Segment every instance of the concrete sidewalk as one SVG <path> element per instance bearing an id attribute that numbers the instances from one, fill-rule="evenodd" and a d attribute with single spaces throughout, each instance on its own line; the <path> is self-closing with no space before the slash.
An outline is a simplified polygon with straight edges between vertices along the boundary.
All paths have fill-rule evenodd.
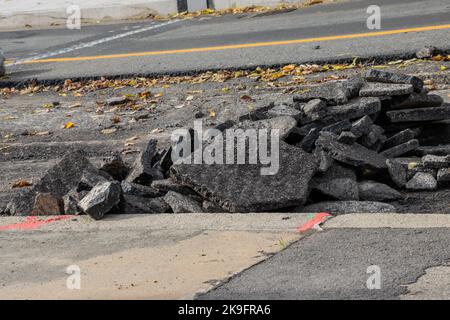
<path id="1" fill-rule="evenodd" d="M 94 1 L 82 0 L 54 0 L 50 1 L 28 0 L 0 0 L 0 30 L 19 29 L 25 26 L 40 27 L 48 27 L 52 25 L 65 25 L 68 17 L 67 8 L 72 5 L 76 5 L 80 7 L 81 11 L 81 17 L 83 22 L 104 22 L 120 20 L 139 19 L 143 19 L 152 14 L 158 14 L 163 15 L 178 12 L 177 0 L 98 0 Z"/>
<path id="2" fill-rule="evenodd" d="M 254 214 L 197 214 L 131 215 L 109 216 L 101 221 L 94 221 L 86 216 L 64 216 L 56 221 L 49 217 L 39 217 L 39 224 L 23 217 L 0 217 L 0 245 L 2 253 L 0 264 L 0 299 L 189 299 L 202 292 L 278 252 L 303 236 L 296 230 L 315 215 L 284 213 L 258 213 Z M 68 290 L 66 284 L 67 278 L 66 267 L 75 265 L 81 268 L 81 290 Z"/>

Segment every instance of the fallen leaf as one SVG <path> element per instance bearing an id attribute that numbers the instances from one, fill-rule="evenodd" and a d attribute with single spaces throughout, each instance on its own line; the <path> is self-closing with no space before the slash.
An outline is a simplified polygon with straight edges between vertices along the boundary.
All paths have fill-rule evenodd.
<path id="1" fill-rule="evenodd" d="M 125 141 L 128 142 L 134 141 L 139 139 L 139 137 L 138 136 L 134 136 L 129 138 Z"/>
<path id="2" fill-rule="evenodd" d="M 253 101 L 253 99 L 248 95 L 244 95 L 239 98 L 244 101 L 249 102 Z"/>
<path id="3" fill-rule="evenodd" d="M 418 164 L 417 162 L 409 162 L 408 165 L 408 169 L 411 170 L 415 168 Z"/>
<path id="4" fill-rule="evenodd" d="M 21 180 L 19 181 L 18 181 L 12 184 L 12 188 L 22 188 L 31 186 L 33 185 L 29 182 L 25 180 Z"/>
<path id="5" fill-rule="evenodd" d="M 14 120 L 19 118 L 15 116 L 9 116 L 11 115 L 7 116 L 6 116 L 1 119 L 6 120 Z"/>
<path id="6" fill-rule="evenodd" d="M 433 56 L 432 59 L 434 61 L 443 61 L 445 59 L 442 55 L 438 54 L 440 55 Z"/>
<path id="7" fill-rule="evenodd" d="M 388 62 L 388 65 L 392 65 L 399 64 L 403 62 L 403 60 L 398 60 L 394 61 Z"/>
<path id="8" fill-rule="evenodd" d="M 294 70 L 295 70 L 296 66 L 297 65 L 291 64 L 289 65 L 287 65 L 282 68 L 283 71 L 286 72 L 290 72 Z"/>
<path id="9" fill-rule="evenodd" d="M 209 118 L 210 117 L 214 119 L 216 117 L 216 113 L 215 110 L 211 109 L 208 109 Z"/>
<path id="10" fill-rule="evenodd" d="M 191 90 L 186 92 L 189 94 L 199 94 L 203 93 L 203 90 Z"/>
<path id="11" fill-rule="evenodd" d="M 106 135 L 111 134 L 116 132 L 118 130 L 115 128 L 107 128 L 109 129 L 105 129 L 101 130 L 101 133 Z"/>
<path id="12" fill-rule="evenodd" d="M 118 116 L 113 116 L 111 119 L 112 122 L 116 124 L 121 122 L 121 118 Z"/>
<path id="13" fill-rule="evenodd" d="M 152 96 L 152 93 L 149 91 L 144 91 L 139 93 L 139 97 L 142 99 L 146 99 Z"/>
<path id="14" fill-rule="evenodd" d="M 40 132 L 36 132 L 31 135 L 35 136 L 45 136 L 50 134 L 50 132 L 48 131 L 44 131 Z"/>
<path id="15" fill-rule="evenodd" d="M 160 133 L 163 132 L 163 129 L 159 128 L 155 128 L 157 129 L 153 129 L 150 133 L 152 134 L 156 133 Z"/>
<path id="16" fill-rule="evenodd" d="M 192 95 L 190 95 L 186 97 L 186 101 L 192 101 L 194 98 L 194 96 Z"/>
<path id="17" fill-rule="evenodd" d="M 47 103 L 43 105 L 43 108 L 47 109 L 51 109 L 55 107 L 54 104 L 50 103 Z"/>
<path id="18" fill-rule="evenodd" d="M 440 66 L 440 70 L 443 71 L 447 70 L 447 67 L 445 66 Z"/>
<path id="19" fill-rule="evenodd" d="M 69 129 L 74 127 L 76 125 L 72 122 L 70 121 L 66 123 L 63 128 L 65 129 Z"/>
<path id="20" fill-rule="evenodd" d="M 70 109 L 77 108 L 81 107 L 81 103 L 74 103 L 76 104 L 69 105 L 68 108 Z"/>

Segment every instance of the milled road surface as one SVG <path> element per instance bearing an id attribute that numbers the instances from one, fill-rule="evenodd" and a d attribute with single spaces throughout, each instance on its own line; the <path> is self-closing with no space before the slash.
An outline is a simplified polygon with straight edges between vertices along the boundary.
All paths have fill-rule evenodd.
<path id="1" fill-rule="evenodd" d="M 340 216 L 325 223 L 325 230 L 293 244 L 286 250 L 258 265 L 238 275 L 223 285 L 197 298 L 202 299 L 399 299 L 450 299 L 450 280 L 448 263 L 450 263 L 449 236 L 450 216 L 426 215 L 419 216 L 405 215 L 379 215 L 373 217 L 366 215 L 350 215 Z M 379 266 L 381 283 L 380 289 L 368 289 L 366 282 L 373 273 L 367 273 L 369 266 Z M 426 272 L 428 278 L 422 279 Z"/>
<path id="2" fill-rule="evenodd" d="M 10 81 L 20 81 L 32 78 L 45 79 L 58 79 L 82 77 L 188 72 L 211 69 L 251 67 L 296 62 L 326 61 L 355 57 L 370 57 L 412 53 L 426 45 L 433 45 L 444 50 L 450 49 L 450 22 L 449 18 L 450 6 L 447 0 L 420 1 L 384 0 L 377 2 L 381 9 L 381 30 L 368 30 L 366 21 L 369 16 L 365 10 L 374 3 L 368 0 L 353 0 L 347 2 L 319 5 L 291 12 L 268 15 L 244 15 L 203 18 L 184 21 L 130 23 L 118 25 L 84 27 L 80 30 L 55 29 L 51 30 L 32 30 L 0 33 L 0 44 L 11 64 L 8 69 Z M 33 63 L 23 65 L 24 59 Z"/>

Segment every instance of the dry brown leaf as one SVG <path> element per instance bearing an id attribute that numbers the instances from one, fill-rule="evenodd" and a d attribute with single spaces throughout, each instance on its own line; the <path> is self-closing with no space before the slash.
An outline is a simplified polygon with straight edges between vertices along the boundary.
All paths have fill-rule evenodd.
<path id="1" fill-rule="evenodd" d="M 32 183 L 31 183 L 26 180 L 21 180 L 19 181 L 18 181 L 12 184 L 12 188 L 22 188 L 32 186 Z"/>
<path id="2" fill-rule="evenodd" d="M 118 116 L 113 116 L 111 119 L 112 122 L 116 124 L 121 122 L 121 118 Z"/>
<path id="3" fill-rule="evenodd" d="M 242 100 L 246 102 L 250 102 L 254 100 L 248 95 L 243 95 L 239 98 Z"/>

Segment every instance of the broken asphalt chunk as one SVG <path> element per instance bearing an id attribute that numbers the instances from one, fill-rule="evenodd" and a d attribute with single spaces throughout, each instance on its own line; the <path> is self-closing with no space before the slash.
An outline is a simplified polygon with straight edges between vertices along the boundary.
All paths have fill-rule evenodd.
<path id="1" fill-rule="evenodd" d="M 386 157 L 387 158 L 394 158 L 405 154 L 409 152 L 413 151 L 419 147 L 419 141 L 416 139 L 414 139 L 396 146 L 386 150 L 380 153 L 382 155 Z"/>
<path id="2" fill-rule="evenodd" d="M 124 194 L 139 197 L 153 198 L 163 196 L 164 194 L 165 193 L 160 190 L 156 189 L 155 188 L 126 181 L 122 181 L 121 186 L 123 193 Z"/>
<path id="3" fill-rule="evenodd" d="M 337 141 L 337 136 L 327 132 L 322 132 L 316 142 L 316 145 L 325 151 L 334 159 L 352 166 L 359 167 L 368 167 L 374 169 L 386 169 L 386 157 L 372 150 L 366 148 L 356 143 L 352 145 L 343 144 Z"/>
<path id="4" fill-rule="evenodd" d="M 362 98 L 357 98 L 351 101 L 347 104 L 338 106 L 332 106 L 327 109 L 327 116 L 332 118 L 335 121 L 340 121 L 344 120 L 349 119 L 349 120 L 363 117 L 367 115 L 377 114 L 381 109 L 381 104 L 380 100 L 376 97 L 364 97 Z"/>
<path id="5" fill-rule="evenodd" d="M 170 212 L 170 208 L 164 200 L 164 197 L 158 197 L 154 198 L 142 197 L 134 195 L 128 194 L 124 194 L 122 200 L 119 205 L 120 210 L 122 214 L 145 214 L 162 213 L 166 213 Z"/>
<path id="6" fill-rule="evenodd" d="M 268 116 L 271 117 L 289 116 L 294 118 L 294 119 L 298 120 L 302 117 L 302 113 L 301 111 L 294 108 L 285 104 L 279 104 L 274 107 L 267 112 Z"/>
<path id="7" fill-rule="evenodd" d="M 406 187 L 407 190 L 412 190 L 416 191 L 423 190 L 435 190 L 437 187 L 437 182 L 434 176 L 431 173 L 417 172 L 411 180 L 407 182 Z"/>
<path id="8" fill-rule="evenodd" d="M 395 123 L 400 122 L 415 122 L 434 121 L 450 119 L 450 106 L 446 105 L 442 107 L 427 108 L 405 109 L 385 112 L 390 121 Z"/>
<path id="9" fill-rule="evenodd" d="M 184 164 L 171 166 L 171 175 L 176 181 L 192 188 L 206 199 L 222 207 L 230 212 L 257 212 L 280 209 L 304 204 L 309 194 L 309 182 L 316 172 L 318 165 L 318 161 L 316 157 L 303 151 L 303 150 L 280 141 L 279 156 L 279 170 L 273 175 L 261 175 L 261 170 L 266 165 L 256 164 L 233 164 L 219 165 L 215 164 L 189 165 Z M 284 190 L 281 192 L 274 192 L 274 190 Z"/>
<path id="10" fill-rule="evenodd" d="M 387 185 L 378 182 L 372 181 L 363 181 L 358 184 L 359 188 L 359 192 L 360 200 L 369 201 L 388 201 L 400 199 L 402 197 L 401 193 Z"/>
<path id="11" fill-rule="evenodd" d="M 397 84 L 409 84 L 413 86 L 416 92 L 421 92 L 424 85 L 423 81 L 420 78 L 403 74 L 395 73 L 380 70 L 372 69 L 368 69 L 365 75 L 365 79 L 370 82 L 392 83 Z"/>
<path id="12" fill-rule="evenodd" d="M 427 155 L 423 157 L 422 158 L 422 163 L 425 168 L 438 169 L 446 168 L 450 167 L 450 155 L 445 156 Z"/>
<path id="13" fill-rule="evenodd" d="M 425 108 L 434 107 L 440 107 L 444 102 L 441 96 L 432 94 L 412 93 L 406 96 L 393 97 L 388 104 L 388 110 L 403 109 Z"/>
<path id="14" fill-rule="evenodd" d="M 11 215 L 30 215 L 37 193 L 49 193 L 55 196 L 62 197 L 72 189 L 78 186 L 84 174 L 89 173 L 93 175 L 101 175 L 105 174 L 93 166 L 85 156 L 82 151 L 75 150 L 67 153 L 57 164 L 47 171 L 43 177 L 30 189 L 26 190 L 22 190 L 14 196 L 7 206 L 7 213 Z"/>
<path id="15" fill-rule="evenodd" d="M 36 195 L 31 215 L 64 215 L 64 206 L 62 198 L 60 196 L 56 196 L 50 193 L 44 193 L 40 192 Z"/>
<path id="16" fill-rule="evenodd" d="M 325 195 L 337 200 L 359 200 L 359 195 L 357 179 L 356 175 L 353 170 L 346 168 L 336 164 L 333 164 L 330 168 L 324 175 L 320 176 L 315 176 L 312 181 L 311 184 L 312 189 L 316 190 Z"/>
<path id="17" fill-rule="evenodd" d="M 151 185 L 151 187 L 160 191 L 161 192 L 166 193 L 170 191 L 173 191 L 181 194 L 188 195 L 196 195 L 196 192 L 190 188 L 186 186 L 179 184 L 175 182 L 170 179 L 163 179 L 165 180 L 160 180 L 154 181 Z"/>
<path id="18" fill-rule="evenodd" d="M 359 93 L 360 97 L 368 97 L 391 96 L 398 96 L 407 95 L 413 92 L 414 90 L 413 86 L 409 84 L 397 84 L 381 83 L 367 82 L 361 89 Z"/>
<path id="19" fill-rule="evenodd" d="M 202 204 L 198 202 L 189 196 L 178 193 L 173 191 L 169 191 L 164 198 L 165 202 L 169 205 L 174 213 L 199 213 L 203 212 Z"/>
<path id="20" fill-rule="evenodd" d="M 446 186 L 448 186 L 450 183 L 450 168 L 442 168 L 441 170 L 440 168 L 437 174 L 437 178 L 439 185 Z"/>
<path id="21" fill-rule="evenodd" d="M 386 162 L 388 169 L 388 171 L 392 180 L 398 187 L 403 188 L 404 188 L 408 180 L 407 179 L 407 170 L 406 166 L 397 160 L 395 159 L 387 159 Z"/>
<path id="22" fill-rule="evenodd" d="M 445 145 L 429 146 L 422 146 L 418 148 L 417 148 L 416 152 L 422 155 L 428 155 L 426 154 L 435 155 L 449 155 L 450 153 L 450 144 L 443 144 Z"/>
<path id="23" fill-rule="evenodd" d="M 120 183 L 116 181 L 111 182 L 99 183 L 79 202 L 79 206 L 83 211 L 96 220 L 100 220 L 114 207 L 119 204 L 121 196 L 121 190 Z"/>
<path id="24" fill-rule="evenodd" d="M 129 169 L 125 164 L 122 159 L 122 158 L 119 153 L 114 153 L 114 154 L 104 159 L 103 160 L 100 166 L 100 170 L 106 172 L 110 175 L 116 180 L 121 181 L 125 179 L 129 171 Z"/>
<path id="25" fill-rule="evenodd" d="M 313 99 L 302 106 L 302 109 L 304 116 L 301 120 L 301 123 L 304 124 L 319 120 L 323 117 L 325 116 L 326 112 L 327 105 L 326 104 L 323 100 L 317 99 Z"/>
<path id="26" fill-rule="evenodd" d="M 153 169 L 153 159 L 157 153 L 157 140 L 151 139 L 148 143 L 145 150 L 141 152 L 137 157 L 130 172 L 127 177 L 125 181 L 146 185 L 150 185 L 154 177 L 153 176 L 155 173 Z"/>
<path id="27" fill-rule="evenodd" d="M 298 208 L 295 212 L 306 212 L 310 213 L 315 212 L 326 212 L 330 213 L 334 215 L 342 214 L 359 213 L 396 213 L 397 209 L 392 205 L 380 202 L 368 201 L 327 201 L 313 204 L 302 208 Z"/>
<path id="28" fill-rule="evenodd" d="M 402 131 L 401 131 L 387 139 L 384 145 L 384 148 L 388 149 L 409 141 L 415 138 L 419 135 L 420 131 L 420 129 L 409 129 L 409 128 Z"/>
<path id="29" fill-rule="evenodd" d="M 343 82 L 332 82 L 320 85 L 310 86 L 302 90 L 302 94 L 298 94 L 293 97 L 293 101 L 302 103 L 307 102 L 314 99 L 320 99 L 326 101 L 330 105 L 338 105 L 347 103 L 349 92 Z"/>

